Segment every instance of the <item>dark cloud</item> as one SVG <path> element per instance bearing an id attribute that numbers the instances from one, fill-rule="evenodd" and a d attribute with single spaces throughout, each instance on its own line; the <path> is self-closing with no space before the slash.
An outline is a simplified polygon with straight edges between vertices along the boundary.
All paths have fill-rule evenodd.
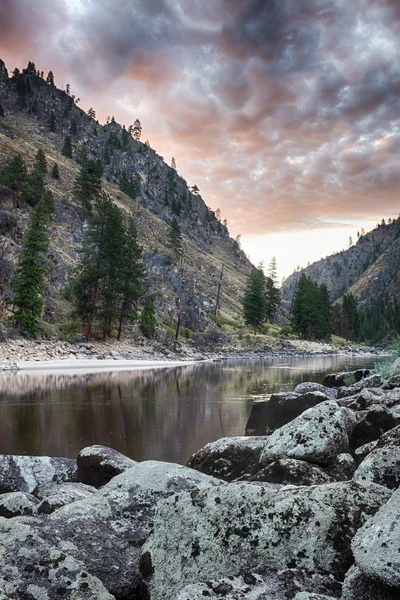
<path id="1" fill-rule="evenodd" d="M 99 115 L 114 114 L 117 119 L 128 124 L 140 116 L 146 136 L 168 161 L 174 155 L 179 169 L 188 181 L 199 185 L 208 205 L 221 208 L 233 227 L 244 233 L 262 233 L 288 227 L 301 228 L 306 222 L 332 224 L 364 214 L 366 218 L 397 205 L 400 141 L 399 101 L 400 91 L 400 2 L 396 0 L 210 0 L 105 0 L 92 1 L 64 0 L 51 4 L 49 0 L 28 3 L 24 0 L 3 0 L 0 4 L 0 54 L 16 61 L 34 59 L 41 68 L 53 68 L 60 77 L 69 80 L 87 106 L 94 105 Z"/>

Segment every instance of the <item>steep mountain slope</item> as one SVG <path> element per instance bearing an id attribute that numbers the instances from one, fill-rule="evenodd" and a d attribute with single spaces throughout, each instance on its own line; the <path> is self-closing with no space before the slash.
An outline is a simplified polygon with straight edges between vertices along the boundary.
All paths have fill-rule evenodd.
<path id="1" fill-rule="evenodd" d="M 299 277 L 303 273 L 319 284 L 325 283 L 329 289 L 331 301 L 335 301 L 347 293 L 352 293 L 357 299 L 360 307 L 368 305 L 372 298 L 378 294 L 385 292 L 392 296 L 400 296 L 400 279 L 399 275 L 400 261 L 400 219 L 395 219 L 389 224 L 380 224 L 372 231 L 360 237 L 355 245 L 344 251 L 339 252 L 317 262 L 291 275 L 284 283 L 282 287 L 283 297 L 288 301 L 292 300 Z"/>
<path id="2" fill-rule="evenodd" d="M 183 324 L 194 330 L 204 330 L 210 322 L 208 314 L 213 311 L 221 268 L 224 263 L 224 278 L 221 293 L 221 312 L 230 318 L 240 312 L 240 300 L 251 265 L 236 243 L 196 191 L 190 191 L 186 182 L 149 145 L 135 140 L 115 120 L 102 127 L 77 106 L 73 97 L 35 75 L 27 73 L 9 78 L 4 62 L 0 61 L 0 103 L 5 111 L 0 120 L 0 169 L 4 168 L 12 155 L 20 153 L 30 167 L 33 163 L 36 152 L 40 146 L 45 151 L 48 164 L 59 163 L 60 181 L 46 175 L 46 185 L 55 195 L 56 207 L 51 237 L 45 319 L 49 323 L 65 320 L 70 309 L 61 292 L 68 280 L 70 269 L 76 261 L 78 248 L 82 241 L 83 229 L 82 211 L 72 200 L 72 187 L 82 162 L 88 159 L 100 160 L 104 169 L 103 188 L 126 213 L 134 214 L 138 225 L 140 242 L 145 249 L 145 261 L 149 286 L 157 295 L 157 313 L 166 326 L 175 321 L 176 299 L 180 298 L 183 305 Z M 0 264 L 0 300 L 9 297 L 13 271 L 30 208 L 5 187 L 0 189 L 0 246 L 2 250 Z M 177 264 L 168 245 L 169 225 L 174 217 L 178 218 L 183 236 L 184 255 L 182 265 Z M 139 185 L 137 198 L 133 199 L 118 189 L 118 184 L 124 172 L 129 179 L 133 176 Z M 61 152 L 66 134 L 72 138 L 73 159 L 66 158 Z M 3 319 L 7 312 L 3 303 Z"/>

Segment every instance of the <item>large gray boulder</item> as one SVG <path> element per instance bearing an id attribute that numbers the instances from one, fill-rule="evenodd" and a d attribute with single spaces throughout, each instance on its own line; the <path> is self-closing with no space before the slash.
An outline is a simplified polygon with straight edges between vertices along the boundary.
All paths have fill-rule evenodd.
<path id="1" fill-rule="evenodd" d="M 247 478 L 256 470 L 258 464 L 260 453 L 265 443 L 266 437 L 246 437 L 231 437 L 223 438 L 208 444 L 203 448 L 199 450 L 191 456 L 188 462 L 188 467 L 227 481 L 231 481 L 238 478 Z"/>
<path id="2" fill-rule="evenodd" d="M 14 492 L 18 491 L 32 493 L 38 485 L 54 482 L 59 483 L 67 481 L 76 481 L 76 461 L 65 458 L 52 458 L 44 456 L 29 456 L 7 455 L 0 455 L 0 493 Z"/>
<path id="3" fill-rule="evenodd" d="M 330 374 L 325 375 L 323 381 L 323 385 L 330 388 L 336 388 L 344 386 L 350 386 L 354 384 L 371 375 L 371 371 L 368 369 L 357 369 L 357 370 L 346 372 L 341 372 Z"/>
<path id="4" fill-rule="evenodd" d="M 343 583 L 342 594 L 342 600 L 399 600 L 399 590 L 391 586 L 386 585 L 377 579 L 369 577 L 356 566 L 352 566 L 348 572 Z"/>
<path id="5" fill-rule="evenodd" d="M 334 480 L 339 481 L 346 481 L 352 478 L 356 470 L 357 466 L 355 459 L 351 455 L 346 453 L 342 453 L 337 456 L 333 460 L 325 470 L 326 474 Z"/>
<path id="6" fill-rule="evenodd" d="M 325 593 L 329 592 L 329 597 L 325 595 L 316 596 L 316 598 L 333 600 L 340 597 L 341 585 L 331 577 L 325 575 L 308 573 L 297 569 L 286 569 L 260 575 L 255 573 L 247 573 L 242 576 L 222 578 L 216 581 L 210 581 L 188 585 L 177 595 L 176 600 L 202 600 L 206 597 L 216 600 L 281 600 L 285 598 L 293 598 L 297 591 L 307 589 Z"/>
<path id="7" fill-rule="evenodd" d="M 381 386 L 382 382 L 382 377 L 377 374 L 373 374 L 352 385 L 348 386 L 340 387 L 338 390 L 338 394 L 337 398 L 339 399 L 348 397 L 353 396 L 357 394 L 362 390 L 368 388 L 375 388 Z"/>
<path id="8" fill-rule="evenodd" d="M 359 415 L 359 419 L 354 427 L 350 441 L 350 445 L 353 450 L 379 438 L 385 432 L 397 426 L 400 422 L 400 418 L 393 413 L 390 409 L 383 405 L 375 405 L 370 405 L 369 409 Z"/>
<path id="9" fill-rule="evenodd" d="M 356 421 L 354 413 L 345 408 L 339 407 L 335 401 L 326 401 L 306 411 L 291 422 L 277 430 L 267 439 L 260 456 L 260 467 L 265 466 L 275 460 L 283 458 L 292 458 L 325 466 L 329 464 L 338 454 L 349 452 L 349 437 Z"/>
<path id="10" fill-rule="evenodd" d="M 354 475 L 354 479 L 358 481 L 378 483 L 392 489 L 396 489 L 400 484 L 400 425 L 384 433 L 376 443 L 374 449 L 361 462 Z"/>
<path id="11" fill-rule="evenodd" d="M 295 600 L 335 600 L 330 596 L 328 596 L 320 594 L 305 592 L 301 592 L 297 594 L 296 595 L 294 599 Z"/>
<path id="12" fill-rule="evenodd" d="M 335 388 L 325 386 L 316 382 L 304 382 L 297 384 L 293 391 L 294 393 L 301 394 L 308 394 L 309 392 L 313 392 L 317 391 L 322 393 L 329 398 L 334 399 L 337 397 L 337 389 Z"/>
<path id="13" fill-rule="evenodd" d="M 377 579 L 386 584 L 397 588 L 398 597 L 400 597 L 400 492 L 398 489 L 373 517 L 369 519 L 357 533 L 352 542 L 352 548 L 357 566 L 368 576 Z"/>
<path id="14" fill-rule="evenodd" d="M 305 394 L 299 394 L 291 392 L 284 392 L 271 395 L 270 399 L 265 402 L 257 402 L 253 404 L 251 413 L 246 426 L 246 435 L 265 435 L 271 433 L 294 419 L 306 410 L 323 402 L 330 398 L 320 391 L 311 391 Z"/>
<path id="15" fill-rule="evenodd" d="M 18 516 L 31 515 L 35 512 L 39 501 L 32 495 L 24 492 L 13 492 L 0 495 L 0 517 L 10 518 Z"/>
<path id="16" fill-rule="evenodd" d="M 66 483 L 53 485 L 46 495 L 46 496 L 38 505 L 36 511 L 39 514 L 50 514 L 56 510 L 66 505 L 91 497 L 96 492 L 96 488 L 80 483 L 70 483 Z"/>
<path id="17" fill-rule="evenodd" d="M 0 517 L 0 600 L 7 600 L 58 600 L 62 598 L 66 600 L 113 600 L 114 596 L 109 593 L 99 579 L 92 575 L 83 564 L 69 553 L 66 543 L 62 545 L 53 545 L 51 541 L 42 536 L 35 526 L 35 519 L 25 517 L 6 520 Z"/>
<path id="18" fill-rule="evenodd" d="M 248 480 L 253 481 L 259 481 L 285 485 L 293 485 L 302 486 L 313 485 L 332 482 L 334 480 L 327 475 L 323 469 L 315 465 L 302 461 L 294 459 L 279 459 L 269 464 L 254 475 Z"/>
<path id="19" fill-rule="evenodd" d="M 153 533 L 144 546 L 140 565 L 143 576 L 149 580 L 152 600 L 174 598 L 186 585 L 237 575 L 244 572 L 261 572 L 291 568 L 305 569 L 314 572 L 330 573 L 338 578 L 343 577 L 353 560 L 350 544 L 356 531 L 390 496 L 390 491 L 372 484 L 367 486 L 353 482 L 346 482 L 308 487 L 293 488 L 276 491 L 251 483 L 233 483 L 203 490 L 176 494 L 158 504 Z"/>
<path id="20" fill-rule="evenodd" d="M 78 481 L 97 488 L 102 486 L 109 482 L 114 477 L 122 473 L 138 463 L 115 450 L 106 446 L 98 445 L 83 448 L 78 455 L 77 460 L 77 477 Z"/>

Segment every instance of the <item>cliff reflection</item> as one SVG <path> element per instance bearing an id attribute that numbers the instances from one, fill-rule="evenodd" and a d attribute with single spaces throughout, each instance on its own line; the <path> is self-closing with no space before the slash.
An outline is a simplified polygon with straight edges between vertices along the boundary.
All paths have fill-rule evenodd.
<path id="1" fill-rule="evenodd" d="M 242 435 L 253 401 L 268 398 L 272 392 L 290 389 L 298 382 L 311 379 L 318 380 L 328 371 L 369 365 L 374 360 L 324 357 L 273 361 L 233 361 L 210 363 L 150 371 L 128 371 L 88 374 L 59 374 L 1 373 L 0 378 L 0 453 L 57 455 L 75 457 L 82 447 L 97 443 L 110 446 L 137 460 L 154 459 L 185 462 L 192 453 L 209 441 L 230 435 Z"/>

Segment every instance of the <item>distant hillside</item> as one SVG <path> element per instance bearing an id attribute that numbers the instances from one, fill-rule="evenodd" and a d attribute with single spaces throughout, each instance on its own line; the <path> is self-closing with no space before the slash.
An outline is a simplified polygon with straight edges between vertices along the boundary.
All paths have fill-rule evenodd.
<path id="1" fill-rule="evenodd" d="M 206 205 L 198 191 L 192 187 L 146 143 L 133 139 L 126 128 L 112 120 L 103 126 L 77 106 L 75 97 L 47 82 L 39 75 L 24 72 L 10 77 L 4 64 L 0 59 L 0 104 L 4 113 L 0 118 L 0 171 L 14 154 L 20 153 L 30 167 L 39 148 L 44 149 L 50 169 L 54 162 L 59 165 L 60 181 L 46 175 L 46 185 L 54 194 L 56 207 L 49 254 L 49 273 L 47 282 L 45 320 L 49 324 L 67 320 L 70 308 L 61 291 L 68 282 L 71 267 L 75 264 L 83 232 L 82 210 L 74 203 L 72 196 L 73 182 L 85 160 L 92 159 L 100 161 L 104 170 L 103 188 L 126 213 L 134 214 L 138 225 L 140 241 L 145 251 L 145 264 L 150 288 L 157 294 L 157 314 L 164 327 L 175 323 L 176 299 L 180 299 L 183 306 L 183 325 L 193 331 L 204 331 L 211 326 L 221 268 L 224 263 L 224 276 L 221 294 L 221 314 L 230 320 L 239 313 L 245 282 L 252 266 L 226 228 Z M 0 246 L 2 250 L 0 265 L 0 303 L 2 307 L 0 318 L 6 318 L 7 312 L 4 302 L 10 296 L 13 273 L 30 207 L 4 186 L 0 191 Z M 183 235 L 184 256 L 182 266 L 177 265 L 168 244 L 169 225 L 174 217 L 178 218 Z M 121 191 L 119 185 L 124 176 L 134 179 L 138 188 L 134 198 Z M 70 136 L 72 143 L 72 160 L 61 154 L 66 136 Z"/>
<path id="2" fill-rule="evenodd" d="M 284 283 L 282 287 L 282 294 L 288 304 L 292 301 L 298 279 L 302 273 L 309 277 L 320 285 L 326 284 L 330 293 L 330 298 L 333 302 L 339 299 L 346 293 L 351 293 L 356 297 L 360 308 L 368 306 L 372 298 L 385 292 L 394 297 L 400 297 L 400 219 L 395 219 L 389 224 L 380 224 L 372 231 L 358 238 L 357 243 L 347 250 L 339 252 L 312 264 L 306 268 L 292 274 Z"/>

